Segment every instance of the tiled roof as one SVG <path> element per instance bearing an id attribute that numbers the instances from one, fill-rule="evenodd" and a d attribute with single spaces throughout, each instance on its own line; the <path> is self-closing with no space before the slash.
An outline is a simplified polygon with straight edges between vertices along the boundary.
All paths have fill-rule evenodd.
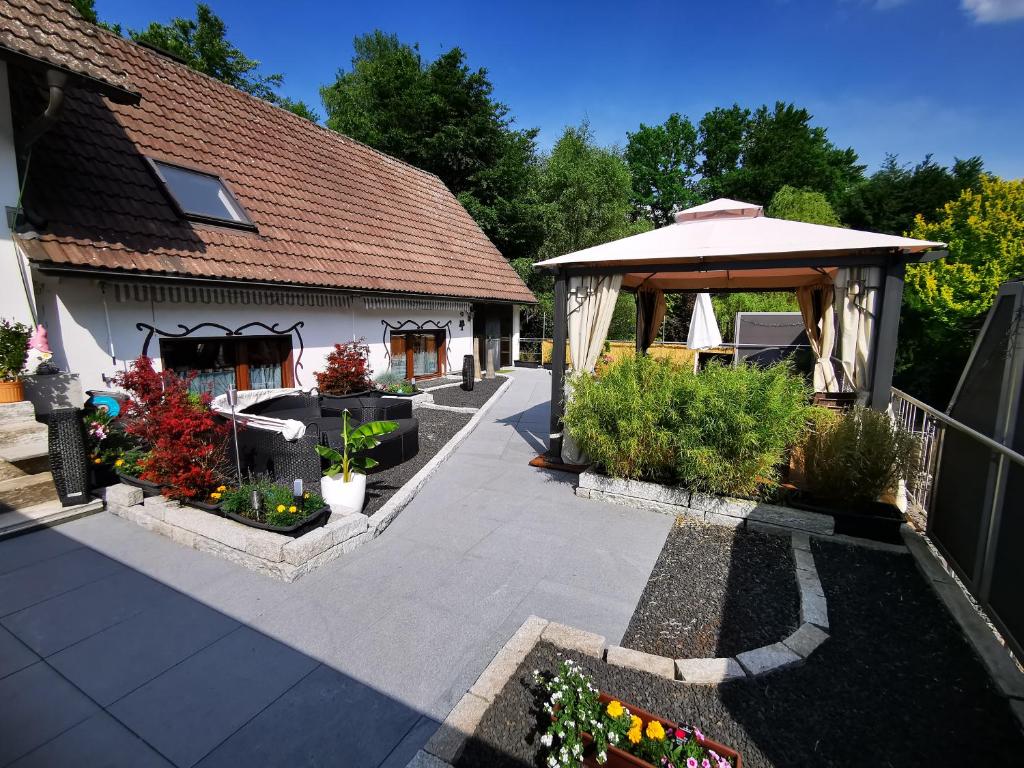
<path id="1" fill-rule="evenodd" d="M 94 86 L 115 100 L 131 103 L 138 102 L 138 94 L 131 84 L 123 68 L 111 58 L 103 33 L 95 26 L 83 20 L 75 8 L 65 0 L 3 0 L 0 4 L 0 58 L 6 52 L 64 70 L 93 82 Z"/>
<path id="2" fill-rule="evenodd" d="M 26 192 L 26 210 L 39 235 L 22 241 L 33 261 L 59 266 L 210 279 L 251 280 L 332 288 L 525 302 L 534 302 L 533 295 L 444 184 L 434 176 L 287 112 L 114 35 L 103 34 L 115 68 L 123 68 L 144 95 L 139 107 L 111 104 L 91 93 L 70 91 L 62 118 L 35 147 Z M 144 160 L 144 156 L 208 170 L 224 178 L 258 228 L 257 233 L 183 221 L 166 199 Z"/>

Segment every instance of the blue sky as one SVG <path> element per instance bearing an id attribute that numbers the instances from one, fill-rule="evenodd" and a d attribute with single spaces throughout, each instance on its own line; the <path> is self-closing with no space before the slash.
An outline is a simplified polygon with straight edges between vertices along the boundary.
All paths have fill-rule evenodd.
<path id="1" fill-rule="evenodd" d="M 318 88 L 351 62 L 353 36 L 378 28 L 418 44 L 427 58 L 457 44 L 467 51 L 471 65 L 487 67 L 498 98 L 508 104 L 519 125 L 541 128 L 540 145 L 548 149 L 564 127 L 587 118 L 601 143 L 624 145 L 627 133 L 642 123 L 660 123 L 674 110 L 698 119 L 707 109 L 736 102 L 750 106 L 787 99 L 809 109 L 837 145 L 855 147 L 864 163 L 875 168 L 888 151 L 914 162 L 930 151 L 940 163 L 981 153 L 989 170 L 1005 177 L 1024 177 L 1024 0 L 735 0 L 731 2 L 533 2 L 314 2 L 310 0 L 207 0 L 228 25 L 230 39 L 248 55 L 263 61 L 264 71 L 285 73 L 284 94 L 319 106 Z M 96 0 L 100 18 L 134 28 L 194 12 L 194 0 Z"/>

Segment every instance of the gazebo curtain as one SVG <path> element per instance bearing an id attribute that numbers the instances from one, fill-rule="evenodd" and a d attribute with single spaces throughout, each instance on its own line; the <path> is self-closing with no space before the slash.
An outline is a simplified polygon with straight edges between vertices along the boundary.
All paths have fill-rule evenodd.
<path id="1" fill-rule="evenodd" d="M 641 351 L 646 351 L 653 343 L 656 338 L 665 316 L 666 310 L 666 303 L 664 294 L 661 289 L 650 286 L 640 286 L 636 292 L 637 318 L 637 338 L 640 343 Z"/>
<path id="2" fill-rule="evenodd" d="M 587 276 L 570 278 L 568 284 L 568 343 L 570 351 L 571 370 L 575 373 L 592 373 L 605 343 L 622 282 L 622 275 L 609 276 Z M 570 464 L 586 463 L 586 458 L 567 432 L 563 436 L 562 453 L 563 461 Z M 566 400 L 572 396 L 567 386 Z"/>
<path id="3" fill-rule="evenodd" d="M 832 285 L 820 284 L 802 287 L 797 290 L 797 299 L 809 342 L 816 359 L 813 375 L 813 385 L 816 392 L 838 392 L 838 385 L 831 359 L 835 343 L 834 290 Z"/>
<path id="4" fill-rule="evenodd" d="M 873 343 L 882 275 L 881 269 L 876 267 L 859 267 L 839 269 L 835 279 L 836 304 L 839 314 L 839 355 L 847 381 L 862 395 L 866 395 L 871 389 Z"/>

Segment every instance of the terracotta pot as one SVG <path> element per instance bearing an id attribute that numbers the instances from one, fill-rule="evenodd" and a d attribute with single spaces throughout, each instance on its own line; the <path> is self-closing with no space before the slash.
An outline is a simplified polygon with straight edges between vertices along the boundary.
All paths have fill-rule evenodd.
<path id="1" fill-rule="evenodd" d="M 659 768 L 617 747 L 609 745 L 607 762 L 601 767 L 596 761 L 596 755 L 592 754 L 593 750 L 586 750 L 583 765 L 592 768 Z M 660 722 L 667 732 L 671 729 L 675 729 L 677 724 L 646 711 L 623 700 L 612 696 L 604 692 L 600 692 L 600 701 L 603 707 L 613 700 L 618 700 L 634 715 L 638 716 L 644 721 L 644 725 L 653 720 Z M 707 748 L 730 760 L 734 768 L 742 768 L 742 759 L 739 753 L 734 750 L 709 739 L 705 738 L 700 743 Z M 589 745 L 590 741 L 589 734 L 584 734 L 584 739 Z"/>
<path id="2" fill-rule="evenodd" d="M 0 381 L 0 403 L 10 403 L 19 402 L 25 400 L 24 394 L 23 383 L 20 379 L 13 381 Z"/>

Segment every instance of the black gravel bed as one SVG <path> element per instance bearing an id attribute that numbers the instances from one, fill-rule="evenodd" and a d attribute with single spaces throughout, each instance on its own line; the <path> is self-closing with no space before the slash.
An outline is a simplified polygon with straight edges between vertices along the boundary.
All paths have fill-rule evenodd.
<path id="1" fill-rule="evenodd" d="M 910 556 L 817 541 L 812 545 L 828 601 L 832 636 L 806 662 L 756 678 L 735 681 L 719 686 L 689 686 L 570 653 L 603 689 L 649 711 L 698 726 L 713 739 L 738 750 L 748 768 L 803 766 L 859 766 L 1022 765 L 1024 733 L 954 622 L 918 572 Z M 555 671 L 564 651 L 542 642 L 533 650 L 489 708 L 459 761 L 458 768 L 544 765 L 537 727 L 544 724 L 531 670 Z"/>
<path id="2" fill-rule="evenodd" d="M 504 376 L 499 376 L 494 379 L 487 379 L 476 381 L 473 390 L 468 392 L 463 390 L 461 384 L 436 390 L 431 393 L 435 404 L 447 406 L 481 408 L 508 378 Z"/>
<path id="3" fill-rule="evenodd" d="M 776 642 L 786 637 L 799 626 L 799 598 L 790 538 L 709 525 L 679 518 L 668 536 L 624 636 L 623 646 L 670 658 L 701 658 L 730 656 Z"/>
<path id="4" fill-rule="evenodd" d="M 418 441 L 419 449 L 415 457 L 395 467 L 371 474 L 367 478 L 366 503 L 362 513 L 368 516 L 380 509 L 386 502 L 450 441 L 452 437 L 470 421 L 472 414 L 421 408 L 415 408 L 413 414 L 419 421 Z"/>

